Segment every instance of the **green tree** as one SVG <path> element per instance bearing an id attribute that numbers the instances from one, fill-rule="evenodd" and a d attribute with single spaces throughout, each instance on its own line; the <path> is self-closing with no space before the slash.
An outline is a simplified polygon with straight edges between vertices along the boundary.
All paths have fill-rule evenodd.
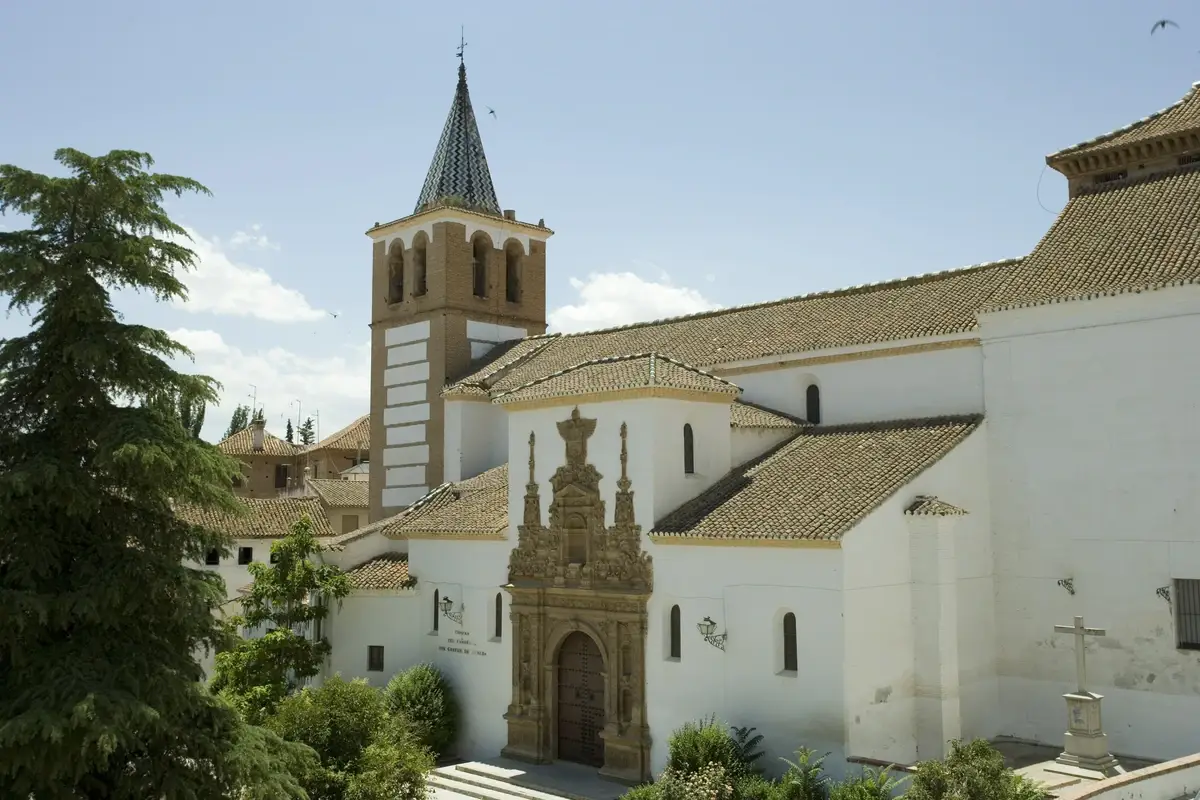
<path id="1" fill-rule="evenodd" d="M 265 409 L 262 407 L 257 408 L 251 416 L 251 421 L 256 423 L 261 422 L 265 422 Z"/>
<path id="2" fill-rule="evenodd" d="M 314 423 L 312 418 L 308 416 L 299 427 L 298 434 L 300 439 L 301 445 L 309 446 L 315 443 Z"/>
<path id="3" fill-rule="evenodd" d="M 225 439 L 245 429 L 249 426 L 250 418 L 250 410 L 248 406 L 239 404 L 235 409 L 232 415 L 230 423 L 222 439 Z"/>
<path id="4" fill-rule="evenodd" d="M 9 165 L 0 166 L 0 214 L 19 214 L 30 227 L 0 234 L 0 293 L 9 297 L 9 309 L 33 314 L 29 334 L 0 341 L 0 607 L 0 797 L 212 797 L 226 795 L 260 758 L 236 760 L 249 732 L 231 709 L 205 690 L 195 652 L 228 641 L 213 611 L 226 599 L 223 581 L 215 574 L 190 567 L 212 549 L 228 553 L 229 537 L 176 517 L 174 501 L 236 513 L 239 505 L 228 488 L 238 464 L 193 436 L 155 400 L 169 394 L 211 403 L 217 396 L 213 379 L 176 372 L 167 361 L 190 353 L 161 330 L 125 322 L 112 306 L 112 289 L 133 289 L 166 301 L 187 297 L 179 275 L 195 263 L 184 232 L 160 205 L 164 196 L 208 191 L 192 179 L 148 172 L 154 161 L 147 154 L 118 150 L 99 157 L 64 148 L 54 155 L 68 175 L 50 177 Z"/>
<path id="5" fill-rule="evenodd" d="M 189 398 L 179 392 L 164 392 L 149 401 L 166 415 L 175 417 L 192 439 L 199 439 L 203 426 L 205 415 L 206 405 L 203 398 Z"/>
<path id="6" fill-rule="evenodd" d="M 271 545 L 272 564 L 253 563 L 248 567 L 253 580 L 248 594 L 242 599 L 242 613 L 232 618 L 229 625 L 238 628 L 269 628 L 263 637 L 238 640 L 234 646 L 217 655 L 210 689 L 228 695 L 240 707 L 248 721 L 257 723 L 273 712 L 278 703 L 298 686 L 318 674 L 331 648 L 326 638 L 320 635 L 320 624 L 328 615 L 330 602 L 344 598 L 350 591 L 349 580 L 336 566 L 315 563 L 321 547 L 313 533 L 310 519 L 306 515 L 294 524 L 288 536 Z"/>
<path id="7" fill-rule="evenodd" d="M 290 417 L 287 421 L 285 436 L 285 440 L 290 444 L 295 444 L 294 437 L 295 439 L 292 423 Z"/>

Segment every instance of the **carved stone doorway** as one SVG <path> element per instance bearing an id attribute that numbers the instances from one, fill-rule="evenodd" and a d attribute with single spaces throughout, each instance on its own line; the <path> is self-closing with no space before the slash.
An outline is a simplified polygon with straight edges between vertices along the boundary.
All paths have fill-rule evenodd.
<path id="1" fill-rule="evenodd" d="M 577 631 L 567 636 L 560 649 L 558 658 L 557 723 L 558 758 L 599 768 L 604 765 L 604 744 L 600 734 L 605 726 L 605 693 L 602 655 L 597 645 L 588 634 Z"/>

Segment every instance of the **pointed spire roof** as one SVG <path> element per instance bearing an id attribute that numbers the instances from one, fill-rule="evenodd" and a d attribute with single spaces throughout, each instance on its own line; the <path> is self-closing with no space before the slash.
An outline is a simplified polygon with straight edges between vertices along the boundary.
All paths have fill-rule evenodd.
<path id="1" fill-rule="evenodd" d="M 425 207 L 449 197 L 473 209 L 500 215 L 501 211 L 494 189 L 469 95 L 464 64 L 460 61 L 457 86 L 454 99 L 414 212 L 418 213 Z"/>

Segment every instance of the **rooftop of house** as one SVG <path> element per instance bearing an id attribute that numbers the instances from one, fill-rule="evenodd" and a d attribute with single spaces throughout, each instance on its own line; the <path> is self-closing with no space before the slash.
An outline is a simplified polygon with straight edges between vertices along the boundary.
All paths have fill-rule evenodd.
<path id="1" fill-rule="evenodd" d="M 369 505 L 368 496 L 369 483 L 365 481 L 353 480 L 310 478 L 304 483 L 324 505 L 331 508 L 365 508 Z"/>
<path id="2" fill-rule="evenodd" d="M 248 499 L 240 501 L 245 505 L 245 513 L 236 515 L 222 511 L 181 505 L 177 509 L 177 514 L 188 522 L 224 532 L 236 539 L 269 539 L 286 537 L 295 523 L 305 516 L 309 517 L 314 535 L 318 537 L 334 537 L 334 532 L 317 497 L 296 497 L 292 498 Z"/>
<path id="3" fill-rule="evenodd" d="M 1195 83 L 1183 97 L 1169 106 L 1144 118 L 1109 132 L 1060 150 L 1047 156 L 1047 161 L 1052 164 L 1065 158 L 1086 155 L 1098 155 L 1107 151 L 1139 145 L 1164 137 L 1200 132 L 1200 83 Z"/>
<path id="4" fill-rule="evenodd" d="M 407 555 L 399 553 L 386 553 L 375 557 L 347 570 L 345 574 L 353 589 L 401 589 L 410 588 L 416 584 L 416 579 L 409 575 Z"/>
<path id="5" fill-rule="evenodd" d="M 264 456 L 285 457 L 291 457 L 300 452 L 299 448 L 283 439 L 275 436 L 263 429 L 263 446 L 261 450 L 255 450 L 253 440 L 254 432 L 252 426 L 235 433 L 218 443 L 217 447 L 226 455 L 237 457 L 260 457 Z"/>
<path id="6" fill-rule="evenodd" d="M 349 452 L 356 452 L 360 450 L 367 454 L 370 449 L 370 414 L 366 414 L 318 442 L 302 449 L 306 452 L 314 452 L 324 450 L 335 450 Z"/>

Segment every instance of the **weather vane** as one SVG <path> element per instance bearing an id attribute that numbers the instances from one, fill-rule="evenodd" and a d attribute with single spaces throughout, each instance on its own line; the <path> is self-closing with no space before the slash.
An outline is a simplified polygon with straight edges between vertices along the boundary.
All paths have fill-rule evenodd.
<path id="1" fill-rule="evenodd" d="M 460 45 L 455 55 L 460 59 L 460 63 L 464 63 L 464 50 L 468 43 L 465 42 L 465 25 L 460 30 Z"/>

